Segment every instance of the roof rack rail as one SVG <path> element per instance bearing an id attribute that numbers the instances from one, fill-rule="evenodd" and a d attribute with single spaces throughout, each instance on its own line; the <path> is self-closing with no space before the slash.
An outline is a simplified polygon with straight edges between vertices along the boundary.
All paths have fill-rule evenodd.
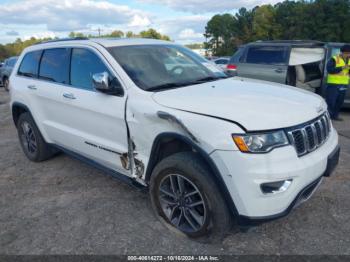
<path id="1" fill-rule="evenodd" d="M 67 41 L 82 40 L 89 40 L 89 38 L 85 37 L 75 37 L 71 38 L 65 38 L 57 39 L 42 41 L 39 42 L 34 44 L 34 45 L 46 43 L 59 42 Z"/>
<path id="2" fill-rule="evenodd" d="M 324 43 L 324 42 L 316 40 L 302 40 L 296 39 L 298 40 L 257 40 L 256 43 L 292 43 L 290 44 L 309 43 L 320 44 Z"/>

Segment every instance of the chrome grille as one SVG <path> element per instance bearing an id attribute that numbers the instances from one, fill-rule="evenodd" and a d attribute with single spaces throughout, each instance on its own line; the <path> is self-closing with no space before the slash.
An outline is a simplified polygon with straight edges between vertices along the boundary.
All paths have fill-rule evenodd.
<path id="1" fill-rule="evenodd" d="M 321 146 L 328 138 L 331 131 L 331 124 L 330 119 L 328 113 L 325 113 L 314 121 L 301 125 L 288 131 L 288 136 L 291 141 L 292 145 L 294 146 L 299 157 L 307 154 L 315 150 Z"/>

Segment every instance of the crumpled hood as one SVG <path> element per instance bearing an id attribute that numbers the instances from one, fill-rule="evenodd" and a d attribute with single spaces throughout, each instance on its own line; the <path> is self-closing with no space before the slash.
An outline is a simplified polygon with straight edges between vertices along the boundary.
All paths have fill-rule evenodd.
<path id="1" fill-rule="evenodd" d="M 165 91 L 154 93 L 153 98 L 157 103 L 166 107 L 222 118 L 237 122 L 249 131 L 266 130 L 289 127 L 303 123 L 315 118 L 321 114 L 326 110 L 326 105 L 323 99 L 319 96 L 300 89 L 270 82 L 236 77 L 227 79 Z"/>

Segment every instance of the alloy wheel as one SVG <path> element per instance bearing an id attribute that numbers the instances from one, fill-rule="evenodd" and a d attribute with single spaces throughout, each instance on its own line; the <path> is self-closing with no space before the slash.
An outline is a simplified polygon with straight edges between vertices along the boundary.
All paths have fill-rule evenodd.
<path id="1" fill-rule="evenodd" d="M 37 151 L 37 142 L 32 128 L 28 122 L 23 122 L 21 126 L 22 130 L 21 138 L 23 146 L 27 151 L 27 152 L 31 154 L 35 154 Z"/>
<path id="2" fill-rule="evenodd" d="M 197 186 L 187 178 L 178 174 L 170 174 L 163 178 L 159 186 L 159 200 L 163 211 L 170 223 L 178 229 L 187 233 L 195 233 L 201 230 L 206 222 L 207 208 L 203 197 Z"/>

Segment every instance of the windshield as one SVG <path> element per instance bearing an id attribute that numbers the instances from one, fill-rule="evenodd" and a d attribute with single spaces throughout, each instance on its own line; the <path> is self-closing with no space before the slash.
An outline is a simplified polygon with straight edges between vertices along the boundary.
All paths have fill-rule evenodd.
<path id="1" fill-rule="evenodd" d="M 192 85 L 215 80 L 228 77 L 224 72 L 213 64 L 186 48 L 174 45 L 136 45 L 134 46 L 122 46 L 109 48 L 110 53 L 123 68 L 136 85 L 147 91 L 154 91 L 186 86 L 187 85 Z"/>

